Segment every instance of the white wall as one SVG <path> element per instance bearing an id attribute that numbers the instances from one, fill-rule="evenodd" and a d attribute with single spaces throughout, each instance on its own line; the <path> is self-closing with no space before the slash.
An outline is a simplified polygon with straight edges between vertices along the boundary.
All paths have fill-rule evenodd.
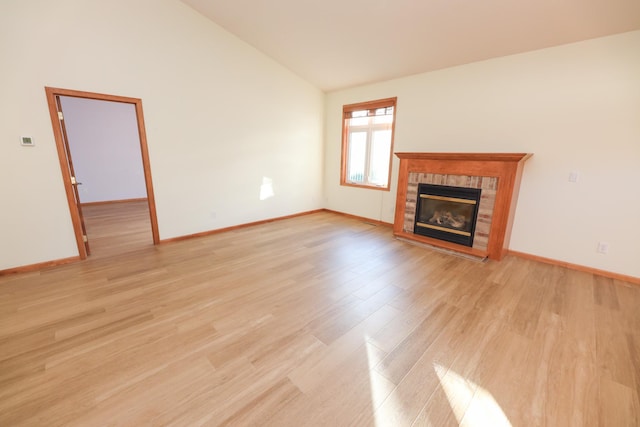
<path id="1" fill-rule="evenodd" d="M 525 167 L 510 248 L 514 250 L 640 278 L 640 133 L 640 31 L 506 57 L 331 93 L 326 96 L 325 115 L 325 183 L 326 206 L 331 209 L 392 223 L 397 184 L 398 160 L 394 159 L 392 192 L 342 187 L 339 183 L 342 105 L 394 96 L 398 97 L 395 144 L 395 152 L 529 152 L 534 154 Z M 598 240 L 610 243 L 610 253 L 606 255 L 595 253 Z M 580 171 L 579 183 L 568 183 L 568 177 L 572 170 Z"/>
<path id="2" fill-rule="evenodd" d="M 47 86 L 142 98 L 161 239 L 230 226 L 319 208 L 322 204 L 322 147 L 323 93 L 177 0 L 111 0 L 107 2 L 89 2 L 82 0 L 3 0 L 0 4 L 0 61 L 3 65 L 0 80 L 0 134 L 0 270 L 78 255 L 43 88 Z M 261 201 L 260 192 L 264 177 L 273 181 L 274 196 Z M 36 147 L 21 147 L 18 142 L 19 135 L 33 136 Z"/>
<path id="3" fill-rule="evenodd" d="M 84 203 L 143 198 L 147 197 L 135 105 L 123 103 L 71 97 L 61 97 L 61 103 L 76 179 L 83 184 L 78 187 L 80 201 Z"/>

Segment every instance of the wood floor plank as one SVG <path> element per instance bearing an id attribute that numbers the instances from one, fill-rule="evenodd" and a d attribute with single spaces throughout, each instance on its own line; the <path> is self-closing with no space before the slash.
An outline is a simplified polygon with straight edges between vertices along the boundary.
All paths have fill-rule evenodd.
<path id="1" fill-rule="evenodd" d="M 87 209 L 94 254 L 85 261 L 0 278 L 0 426 L 116 425 L 403 426 L 492 425 L 533 426 L 567 425 L 634 426 L 640 422 L 640 286 L 509 256 L 500 262 L 477 262 L 395 240 L 390 229 L 325 212 L 235 230 L 205 237 L 152 246 L 146 204 L 138 202 L 117 207 L 97 206 Z"/>
<path id="2" fill-rule="evenodd" d="M 453 320 L 456 310 L 453 306 L 443 303 L 436 306 L 418 326 L 388 355 L 376 369 L 378 372 L 386 377 L 395 384 L 399 384 L 402 379 L 430 346 L 444 329 L 447 324 Z"/>
<path id="3" fill-rule="evenodd" d="M 447 371 L 456 357 L 457 353 L 463 342 L 465 335 L 460 333 L 466 323 L 457 318 L 444 324 L 441 332 L 402 378 L 397 386 L 383 403 L 371 414 L 370 421 L 380 425 L 409 426 L 417 422 L 417 425 L 427 425 L 427 419 L 419 421 L 421 412 L 427 412 L 430 422 L 436 419 L 434 425 L 446 425 L 445 421 L 452 412 L 447 400 L 446 404 L 442 405 L 441 397 L 446 397 L 442 388 L 440 374 Z M 379 372 L 386 373 L 384 363 L 379 363 L 375 369 Z M 463 312 L 457 311 L 454 316 L 465 316 Z M 426 402 L 431 402 L 430 406 L 426 409 Z"/>

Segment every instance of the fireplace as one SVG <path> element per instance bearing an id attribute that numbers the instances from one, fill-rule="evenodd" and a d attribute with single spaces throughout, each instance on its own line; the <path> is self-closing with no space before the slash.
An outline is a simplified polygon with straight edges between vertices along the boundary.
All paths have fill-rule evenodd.
<path id="1" fill-rule="evenodd" d="M 481 189 L 427 184 L 419 184 L 415 218 L 414 233 L 433 238 L 472 247 L 481 193 Z"/>
<path id="2" fill-rule="evenodd" d="M 401 239 L 437 247 L 481 258 L 500 260 L 508 253 L 510 235 L 517 198 L 519 185 L 525 161 L 532 156 L 527 153 L 395 153 L 400 160 L 394 224 L 394 235 Z M 420 232 L 416 233 L 416 213 L 419 207 L 418 188 L 420 184 L 426 184 L 482 190 L 476 205 L 476 217 L 474 232 L 467 229 L 461 231 L 471 233 L 471 240 L 462 244 L 428 236 Z M 459 227 L 461 219 L 452 211 L 453 220 L 448 218 L 448 213 L 440 221 Z M 427 225 L 433 214 L 427 218 L 422 218 L 419 222 Z M 459 233 L 445 232 L 449 235 Z M 453 196 L 463 199 L 468 197 Z M 457 231 L 456 227 L 448 227 Z"/>

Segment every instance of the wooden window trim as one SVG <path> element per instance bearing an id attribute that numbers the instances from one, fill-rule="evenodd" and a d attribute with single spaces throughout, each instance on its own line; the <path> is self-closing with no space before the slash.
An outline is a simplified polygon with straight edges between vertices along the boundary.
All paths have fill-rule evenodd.
<path id="1" fill-rule="evenodd" d="M 343 106 L 342 121 L 342 137 L 341 164 L 340 185 L 344 186 L 377 190 L 386 191 L 390 191 L 395 131 L 395 125 L 397 113 L 397 97 L 383 99 L 345 105 Z M 353 111 L 365 110 L 383 108 L 392 106 L 394 108 L 393 113 L 393 119 L 391 125 L 391 136 L 388 177 L 386 186 L 379 186 L 368 184 L 358 184 L 347 181 L 347 165 L 348 143 L 348 130 L 347 121 Z"/>

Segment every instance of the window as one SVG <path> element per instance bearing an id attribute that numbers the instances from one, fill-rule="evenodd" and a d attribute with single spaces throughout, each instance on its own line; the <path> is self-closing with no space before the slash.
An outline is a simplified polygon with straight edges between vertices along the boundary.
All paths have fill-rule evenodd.
<path id="1" fill-rule="evenodd" d="M 396 98 L 391 98 L 380 100 L 343 106 L 342 156 L 341 179 L 341 185 L 359 186 L 384 190 L 389 190 L 390 186 L 391 157 L 393 144 L 396 103 Z"/>

